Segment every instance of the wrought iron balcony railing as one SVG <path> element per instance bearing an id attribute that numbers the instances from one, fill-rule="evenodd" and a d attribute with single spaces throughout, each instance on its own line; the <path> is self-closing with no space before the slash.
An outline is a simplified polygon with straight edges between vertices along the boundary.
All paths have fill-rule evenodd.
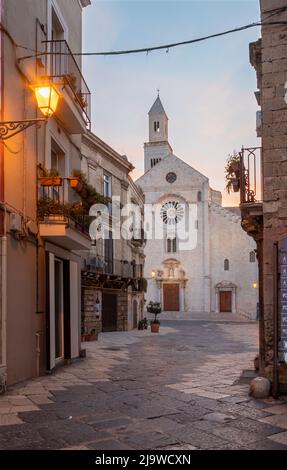
<path id="1" fill-rule="evenodd" d="M 258 203 L 262 201 L 263 197 L 263 178 L 262 155 L 262 151 L 261 147 L 254 147 L 250 148 L 242 148 L 240 154 L 240 172 L 239 176 L 240 190 L 240 204 L 249 203 Z"/>
<path id="2" fill-rule="evenodd" d="M 84 119 L 88 128 L 90 129 L 91 123 L 91 94 L 87 84 L 83 76 L 79 66 L 74 56 L 65 40 L 53 40 L 51 41 L 44 41 L 46 48 L 46 69 L 48 72 L 48 78 L 55 81 L 61 79 L 65 85 L 69 86 L 74 98 L 75 102 L 80 108 Z"/>
<path id="3" fill-rule="evenodd" d="M 121 260 L 103 257 L 103 256 L 90 255 L 83 259 L 83 263 L 82 267 L 84 271 L 94 272 L 94 273 L 110 275 L 118 276 L 126 278 L 135 278 L 139 279 L 143 277 L 142 269 L 142 265 L 131 262 L 125 260 Z"/>
<path id="4" fill-rule="evenodd" d="M 47 182 L 43 185 L 40 185 L 38 203 L 38 219 L 40 223 L 51 224 L 64 224 L 77 230 L 88 236 L 89 236 L 89 227 L 92 219 L 80 202 L 72 202 L 69 179 L 58 177 L 51 177 L 51 178 L 46 178 Z M 55 184 L 55 180 L 59 180 L 59 184 Z M 49 179 L 52 181 L 49 185 Z"/>

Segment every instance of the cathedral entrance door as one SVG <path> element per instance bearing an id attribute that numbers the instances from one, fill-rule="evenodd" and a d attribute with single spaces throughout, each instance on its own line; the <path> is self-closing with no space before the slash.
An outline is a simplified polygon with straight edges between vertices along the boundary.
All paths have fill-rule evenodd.
<path id="1" fill-rule="evenodd" d="M 220 291 L 220 312 L 232 312 L 232 292 L 230 291 Z"/>
<path id="2" fill-rule="evenodd" d="M 165 311 L 179 311 L 179 284 L 164 284 L 163 287 L 164 310 Z"/>

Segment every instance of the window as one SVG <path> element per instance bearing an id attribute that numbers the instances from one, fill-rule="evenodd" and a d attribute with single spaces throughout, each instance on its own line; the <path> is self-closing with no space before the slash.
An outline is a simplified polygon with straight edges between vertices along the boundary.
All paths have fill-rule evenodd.
<path id="1" fill-rule="evenodd" d="M 57 144 L 55 140 L 51 139 L 51 169 L 56 170 L 59 174 L 60 176 L 65 177 L 65 154 L 58 144 Z"/>
<path id="2" fill-rule="evenodd" d="M 256 256 L 255 251 L 251 251 L 249 255 L 250 262 L 253 263 L 256 261 Z"/>
<path id="3" fill-rule="evenodd" d="M 225 271 L 229 271 L 229 261 L 230 260 L 226 259 L 224 261 L 224 269 Z"/>
<path id="4" fill-rule="evenodd" d="M 169 172 L 166 176 L 166 181 L 170 183 L 170 184 L 174 183 L 177 179 L 177 175 L 173 172 Z"/>
<path id="5" fill-rule="evenodd" d="M 159 132 L 160 130 L 159 121 L 155 121 L 154 124 L 154 132 Z"/>
<path id="6" fill-rule="evenodd" d="M 112 197 L 112 183 L 111 176 L 106 174 L 104 176 L 104 197 Z"/>
<path id="7" fill-rule="evenodd" d="M 158 163 L 161 161 L 161 158 L 152 158 L 151 161 L 151 168 L 152 168 Z"/>
<path id="8" fill-rule="evenodd" d="M 63 40 L 65 37 L 65 32 L 60 20 L 54 8 L 52 8 L 52 40 Z"/>
<path id="9" fill-rule="evenodd" d="M 181 221 L 183 221 L 182 220 L 184 216 L 184 205 L 176 201 L 169 201 L 165 203 L 164 203 L 160 211 L 160 215 L 164 223 L 168 225 L 169 226 L 174 225 Z"/>
<path id="10" fill-rule="evenodd" d="M 114 273 L 113 272 L 113 243 L 112 232 L 109 232 L 109 238 L 106 238 L 104 241 L 104 256 L 106 267 L 106 272 L 110 274 Z"/>
<path id="11" fill-rule="evenodd" d="M 177 241 L 176 237 L 172 238 L 167 238 L 167 252 L 170 253 L 175 253 L 177 250 Z"/>
<path id="12" fill-rule="evenodd" d="M 197 196 L 197 201 L 200 202 L 202 201 L 202 195 L 201 191 L 198 191 Z"/>

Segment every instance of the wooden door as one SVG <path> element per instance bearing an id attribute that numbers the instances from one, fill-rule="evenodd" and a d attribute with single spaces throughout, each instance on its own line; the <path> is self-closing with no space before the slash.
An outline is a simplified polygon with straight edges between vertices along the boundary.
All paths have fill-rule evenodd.
<path id="1" fill-rule="evenodd" d="M 221 291 L 220 294 L 220 312 L 232 312 L 232 292 L 230 291 Z"/>
<path id="2" fill-rule="evenodd" d="M 103 293 L 102 298 L 102 331 L 105 332 L 113 331 L 117 331 L 117 294 L 105 293 Z"/>
<path id="3" fill-rule="evenodd" d="M 164 284 L 163 288 L 164 306 L 164 310 L 167 311 L 179 311 L 179 284 Z"/>

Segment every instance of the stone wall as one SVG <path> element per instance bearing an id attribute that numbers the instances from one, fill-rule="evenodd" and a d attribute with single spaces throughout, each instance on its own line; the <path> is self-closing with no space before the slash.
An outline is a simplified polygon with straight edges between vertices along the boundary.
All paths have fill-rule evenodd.
<path id="1" fill-rule="evenodd" d="M 102 326 L 101 311 L 97 311 L 96 306 L 96 301 L 98 297 L 101 305 L 102 302 L 101 291 L 97 290 L 93 288 L 84 288 L 82 292 L 82 304 L 81 321 L 81 325 L 84 333 L 88 333 L 92 330 L 95 329 L 98 334 L 102 331 Z"/>
<path id="2" fill-rule="evenodd" d="M 126 291 L 119 291 L 118 295 L 117 296 L 117 306 L 118 310 L 117 315 L 117 330 L 120 331 L 127 331 L 128 327 L 128 303 L 129 305 L 128 298 L 128 292 Z"/>
<path id="3" fill-rule="evenodd" d="M 285 85 L 287 80 L 287 38 L 286 25 L 267 25 L 262 28 L 262 73 L 260 86 L 261 90 L 262 122 L 263 169 L 264 177 L 264 195 L 263 214 L 264 218 L 263 237 L 263 284 L 264 306 L 265 348 L 265 361 L 266 371 L 271 375 L 274 345 L 273 340 L 273 270 L 274 266 L 273 245 L 279 238 L 287 235 L 287 105 L 284 98 L 286 93 Z M 261 0 L 262 21 L 266 19 L 272 9 L 286 7 L 286 0 Z M 276 14 L 272 17 L 272 21 L 287 21 L 287 11 Z M 286 369 L 281 375 L 281 380 L 287 381 Z"/>

